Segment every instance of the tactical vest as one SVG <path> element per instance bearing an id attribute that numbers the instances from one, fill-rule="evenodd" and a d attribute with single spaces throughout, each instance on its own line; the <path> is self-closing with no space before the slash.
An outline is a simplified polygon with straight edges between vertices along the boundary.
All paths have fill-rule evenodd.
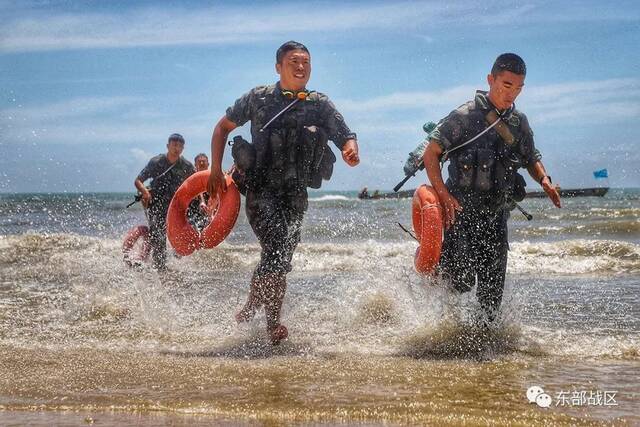
<path id="1" fill-rule="evenodd" d="M 322 119 L 321 115 L 322 103 L 317 93 L 310 93 L 306 100 L 299 102 L 272 122 L 262 133 L 260 129 L 292 101 L 282 95 L 274 85 L 263 88 L 263 93 L 257 92 L 255 98 L 255 113 L 251 121 L 252 146 L 255 151 L 255 163 L 245 171 L 247 187 L 255 189 L 266 185 L 272 188 L 320 188 L 323 179 L 328 180 L 331 176 L 336 157 L 328 146 L 328 137 L 324 129 L 318 126 Z"/>
<path id="2" fill-rule="evenodd" d="M 513 112 L 499 124 L 477 139 L 464 147 L 452 152 L 450 156 L 450 163 L 448 168 L 451 185 L 456 192 L 484 197 L 491 200 L 495 204 L 500 204 L 522 192 L 522 177 L 518 178 L 517 170 L 525 164 L 526 148 L 522 142 L 526 132 L 530 132 L 528 125 L 517 112 Z M 488 110 L 476 108 L 473 100 L 461 108 L 470 108 L 465 118 L 467 125 L 462 127 L 461 143 L 467 141 L 480 133 L 490 125 L 487 116 Z M 516 196 L 521 200 L 520 194 Z"/>
<path id="3" fill-rule="evenodd" d="M 183 157 L 180 157 L 174 165 L 169 167 L 164 173 L 156 177 L 151 181 L 150 188 L 152 195 L 152 204 L 162 204 L 168 206 L 173 196 L 179 187 L 193 172 L 189 168 L 189 164 L 185 161 Z"/>

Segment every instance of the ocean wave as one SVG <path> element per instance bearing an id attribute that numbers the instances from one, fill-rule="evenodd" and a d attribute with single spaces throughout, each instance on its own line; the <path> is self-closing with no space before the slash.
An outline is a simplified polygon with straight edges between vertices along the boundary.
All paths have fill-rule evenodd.
<path id="1" fill-rule="evenodd" d="M 540 226 L 515 226 L 511 228 L 510 232 L 520 236 L 529 236 L 566 235 L 566 236 L 579 235 L 595 236 L 604 235 L 617 236 L 615 235 L 626 236 L 632 235 L 640 236 L 640 221 L 636 219 L 632 220 L 608 220 L 596 221 L 590 220 L 583 223 L 559 224 L 553 225 L 547 224 Z"/>
<path id="2" fill-rule="evenodd" d="M 634 274 L 640 272 L 640 245 L 632 243 L 608 240 L 589 240 L 580 239 L 558 242 L 521 242 L 511 243 L 511 251 L 509 257 L 508 272 L 524 274 L 530 273 L 535 274 L 543 273 L 548 274 L 598 274 L 619 273 Z"/>
<path id="3" fill-rule="evenodd" d="M 239 357 L 247 354 L 247 343 L 264 343 L 262 314 L 251 324 L 238 328 L 233 315 L 246 297 L 248 281 L 259 258 L 258 244 L 225 245 L 182 258 L 170 257 L 170 273 L 162 279 L 148 266 L 135 270 L 126 268 L 122 262 L 119 241 L 72 235 L 28 235 L 0 237 L 0 343 L 23 347 L 82 348 L 151 351 L 172 351 Z M 477 306 L 474 293 L 454 294 L 438 280 L 420 278 L 413 270 L 414 242 L 391 243 L 372 240 L 348 244 L 316 243 L 302 244 L 295 256 L 283 317 L 295 342 L 291 354 L 331 354 L 404 355 L 419 358 L 492 358 L 516 355 L 537 357 L 551 355 L 638 358 L 638 336 L 628 331 L 615 336 L 605 333 L 589 334 L 562 325 L 529 327 L 526 320 L 509 316 L 492 332 L 472 327 Z M 578 272 L 580 266 L 592 266 L 591 274 L 638 270 L 640 256 L 637 245 L 612 241 L 576 241 L 542 244 L 514 243 L 508 271 L 532 275 Z M 535 305 L 537 292 L 520 299 L 505 298 L 505 313 L 523 312 L 523 304 Z M 559 319 L 586 314 L 554 310 Z"/>
<path id="4" fill-rule="evenodd" d="M 27 274 L 45 277 L 58 274 L 64 276 L 74 274 L 86 262 L 90 268 L 121 268 L 121 241 L 110 239 L 68 234 L 46 234 L 28 233 L 22 235 L 0 236 L 0 265 L 18 274 Z M 640 245 L 630 242 L 611 240 L 575 239 L 555 242 L 511 242 L 507 273 L 520 274 L 607 274 L 611 273 L 632 274 L 640 272 Z M 412 241 L 379 241 L 370 239 L 349 243 L 322 243 L 304 242 L 299 245 L 293 257 L 294 272 L 319 272 L 348 271 L 355 272 L 403 274 L 411 272 L 413 268 L 413 257 L 418 244 Z M 188 257 L 175 257 L 169 248 L 170 264 L 179 271 L 252 271 L 260 258 L 260 248 L 257 243 L 237 244 L 224 243 L 212 250 L 201 250 Z"/>
<path id="5" fill-rule="evenodd" d="M 316 197 L 310 197 L 309 200 L 311 202 L 315 202 L 334 201 L 339 201 L 354 200 L 344 195 L 322 195 L 324 196 Z"/>

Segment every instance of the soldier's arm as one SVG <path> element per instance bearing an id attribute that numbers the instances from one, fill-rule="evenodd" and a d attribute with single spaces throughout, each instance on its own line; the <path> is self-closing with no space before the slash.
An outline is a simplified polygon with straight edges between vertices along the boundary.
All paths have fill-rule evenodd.
<path id="1" fill-rule="evenodd" d="M 229 133 L 239 126 L 241 126 L 251 119 L 252 105 L 252 100 L 256 91 L 261 88 L 254 88 L 236 100 L 233 106 L 229 107 L 226 111 L 225 115 L 219 120 L 214 129 L 211 141 L 211 172 L 207 186 L 207 190 L 211 197 L 215 197 L 220 190 L 226 190 L 226 183 L 222 169 L 222 162 L 226 140 L 227 140 Z"/>
<path id="2" fill-rule="evenodd" d="M 135 178 L 137 179 L 134 181 L 134 185 L 141 195 L 141 199 L 140 199 L 144 207 L 147 208 L 149 205 L 151 199 L 151 195 L 150 193 L 144 185 L 144 184 L 139 178 Z"/>
<path id="3" fill-rule="evenodd" d="M 542 156 L 540 152 L 535 146 L 534 135 L 527 118 L 523 113 L 522 118 L 522 125 L 525 136 L 522 142 L 522 148 L 528 173 L 534 180 L 540 184 L 545 192 L 556 207 L 560 208 L 561 206 L 560 197 L 556 186 L 552 185 L 551 181 L 541 161 Z"/>
<path id="4" fill-rule="evenodd" d="M 437 141 L 432 139 L 426 147 L 423 158 L 427 175 L 432 186 L 437 193 L 443 209 L 443 220 L 446 228 L 449 228 L 455 221 L 456 211 L 461 211 L 462 208 L 456 199 L 450 194 L 443 181 L 441 172 L 440 161 L 443 151 L 440 145 Z"/>
<path id="5" fill-rule="evenodd" d="M 137 177 L 134 182 L 134 184 L 137 190 L 142 194 L 143 194 L 148 191 L 144 185 L 143 181 L 141 181 L 141 179 Z"/>
<path id="6" fill-rule="evenodd" d="M 151 194 L 145 186 L 143 182 L 151 177 L 151 170 L 153 165 L 151 160 L 144 169 L 140 173 L 136 178 L 133 184 L 141 195 L 141 202 L 146 209 L 149 205 L 151 200 Z"/>
<path id="7" fill-rule="evenodd" d="M 359 159 L 359 150 L 356 138 L 351 138 L 346 141 L 342 149 L 342 155 L 343 159 L 349 166 L 354 167 L 359 164 L 360 160 Z"/>
<path id="8" fill-rule="evenodd" d="M 220 190 L 226 190 L 226 183 L 222 169 L 222 163 L 226 141 L 230 133 L 238 126 L 225 115 L 219 120 L 214 129 L 211 141 L 211 172 L 207 187 L 207 192 L 213 197 L 218 194 Z"/>
<path id="9" fill-rule="evenodd" d="M 344 120 L 342 114 L 338 112 L 333 103 L 327 98 L 323 96 L 324 104 L 324 119 L 329 139 L 332 140 L 341 151 L 343 159 L 349 166 L 353 167 L 359 164 L 359 149 L 356 136 L 349 128 Z"/>
<path id="10" fill-rule="evenodd" d="M 540 183 L 540 185 L 556 207 L 560 208 L 561 204 L 560 197 L 556 186 L 553 185 L 541 161 L 537 160 L 526 168 L 529 174 L 536 182 Z"/>

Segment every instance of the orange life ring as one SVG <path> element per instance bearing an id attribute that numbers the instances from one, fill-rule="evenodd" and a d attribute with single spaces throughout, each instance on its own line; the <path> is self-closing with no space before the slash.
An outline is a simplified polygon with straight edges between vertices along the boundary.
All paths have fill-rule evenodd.
<path id="1" fill-rule="evenodd" d="M 129 230 L 124 239 L 122 247 L 123 261 L 130 267 L 147 260 L 149 256 L 151 248 L 149 238 L 149 228 L 144 225 L 139 225 Z M 139 250 L 133 254 L 132 251 L 134 247 L 140 238 L 142 238 L 142 243 Z"/>
<path id="2" fill-rule="evenodd" d="M 432 274 L 439 261 L 441 252 L 443 236 L 443 221 L 442 210 L 437 193 L 431 186 L 423 185 L 416 189 L 413 197 L 412 208 L 412 220 L 415 234 L 420 244 L 415 253 L 414 262 L 415 268 L 418 273 L 425 274 Z"/>
<path id="3" fill-rule="evenodd" d="M 213 248 L 222 242 L 232 230 L 238 216 L 240 208 L 240 194 L 233 180 L 229 175 L 225 175 L 227 187 L 226 191 L 222 193 L 220 197 L 211 197 L 209 201 L 209 208 L 215 207 L 215 211 L 212 215 L 209 223 L 200 234 L 189 223 L 187 219 L 187 210 L 191 200 L 206 191 L 210 170 L 195 173 L 186 179 L 175 193 L 170 204 L 167 216 L 167 234 L 170 242 L 177 254 L 184 256 L 189 255 L 199 248 Z"/>

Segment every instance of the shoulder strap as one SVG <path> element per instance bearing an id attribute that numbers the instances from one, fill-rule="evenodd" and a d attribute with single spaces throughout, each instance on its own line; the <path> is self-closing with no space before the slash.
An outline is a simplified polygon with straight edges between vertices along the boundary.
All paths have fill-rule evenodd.
<path id="1" fill-rule="evenodd" d="M 486 133 L 500 122 L 500 120 L 496 120 L 492 123 L 482 131 L 472 138 L 465 142 L 444 152 L 441 159 L 441 163 L 443 163 L 447 160 L 449 155 L 453 152 L 473 142 Z"/>
<path id="2" fill-rule="evenodd" d="M 508 146 L 512 146 L 515 141 L 513 135 L 507 126 L 503 121 L 503 115 L 499 114 L 494 108 L 487 113 L 485 119 L 489 125 L 489 126 L 469 140 L 449 150 L 446 150 L 443 154 L 441 162 L 444 163 L 448 158 L 449 154 L 473 142 L 490 130 L 495 127 L 498 133 Z"/>
<path id="3" fill-rule="evenodd" d="M 496 131 L 508 146 L 514 145 L 515 139 L 513 135 L 506 124 L 503 122 L 502 117 L 498 116 L 497 112 L 493 109 L 486 115 L 485 119 L 490 125 L 496 123 Z"/>
<path id="4" fill-rule="evenodd" d="M 177 161 L 173 163 L 170 167 L 161 174 L 154 178 L 154 180 L 160 178 L 166 174 L 177 164 L 180 159 L 177 160 Z"/>

